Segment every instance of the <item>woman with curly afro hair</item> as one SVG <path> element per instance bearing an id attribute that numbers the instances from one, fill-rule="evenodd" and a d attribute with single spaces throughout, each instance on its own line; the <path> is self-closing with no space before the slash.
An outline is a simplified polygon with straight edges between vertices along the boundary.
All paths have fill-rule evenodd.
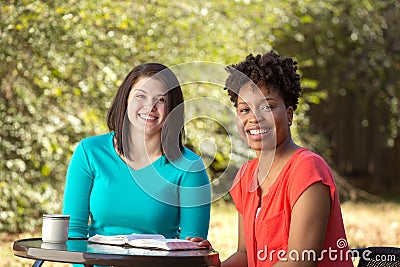
<path id="1" fill-rule="evenodd" d="M 290 131 L 301 90 L 300 77 L 297 73 L 297 64 L 292 58 L 283 58 L 272 51 L 263 55 L 248 55 L 244 61 L 227 67 L 229 75 L 224 86 L 237 110 L 237 128 L 242 139 L 254 150 L 257 157 L 243 164 L 237 174 L 230 191 L 233 200 L 238 211 L 238 250 L 221 264 L 225 267 L 234 266 L 317 266 L 321 267 L 334 266 L 353 267 L 352 260 L 348 249 L 339 200 L 333 176 L 329 167 L 322 157 L 298 145 L 292 140 Z M 201 244 L 210 245 L 205 239 Z"/>

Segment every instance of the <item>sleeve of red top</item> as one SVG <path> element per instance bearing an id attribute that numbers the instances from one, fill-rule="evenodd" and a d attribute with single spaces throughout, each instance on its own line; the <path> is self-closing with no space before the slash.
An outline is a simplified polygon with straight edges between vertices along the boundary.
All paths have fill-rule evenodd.
<path id="1" fill-rule="evenodd" d="M 333 204 L 335 198 L 336 188 L 333 176 L 330 169 L 328 165 L 323 158 L 316 154 L 310 151 L 305 151 L 299 155 L 295 162 L 290 174 L 291 178 L 288 184 L 288 193 L 292 209 L 295 204 L 301 195 L 308 187 L 317 182 L 321 182 L 326 185 L 329 186 L 331 199 L 331 203 Z"/>
<path id="2" fill-rule="evenodd" d="M 239 213 L 243 214 L 242 191 L 244 181 L 243 177 L 244 171 L 245 167 L 244 169 L 245 164 L 243 164 L 237 173 L 235 177 L 234 181 L 230 190 L 230 194 L 234 202 L 235 206 Z"/>

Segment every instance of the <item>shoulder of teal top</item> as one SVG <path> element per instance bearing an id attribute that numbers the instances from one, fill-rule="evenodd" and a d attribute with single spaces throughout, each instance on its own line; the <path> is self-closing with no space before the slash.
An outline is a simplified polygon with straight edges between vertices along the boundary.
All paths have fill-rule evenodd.
<path id="1" fill-rule="evenodd" d="M 87 137 L 81 140 L 78 146 L 83 146 L 84 149 L 86 153 L 90 153 L 91 151 L 96 150 L 100 148 L 108 150 L 108 149 L 112 148 L 112 142 L 111 140 L 114 134 L 112 133 L 108 133 L 100 135 Z"/>
<path id="2" fill-rule="evenodd" d="M 188 159 L 191 160 L 196 160 L 200 158 L 201 157 L 194 152 L 188 148 L 186 147 L 184 147 L 183 150 L 183 156 Z"/>
<path id="3" fill-rule="evenodd" d="M 203 162 L 200 156 L 195 153 L 191 150 L 185 147 L 184 148 L 182 152 L 182 157 L 181 157 L 171 163 L 174 165 L 174 166 L 183 170 L 197 171 L 201 171 L 205 169 Z"/>
<path id="4" fill-rule="evenodd" d="M 90 146 L 102 144 L 107 145 L 110 139 L 111 138 L 115 135 L 113 134 L 115 133 L 112 132 L 108 133 L 100 135 L 87 137 L 81 140 L 81 144 L 82 143 L 86 146 Z"/>

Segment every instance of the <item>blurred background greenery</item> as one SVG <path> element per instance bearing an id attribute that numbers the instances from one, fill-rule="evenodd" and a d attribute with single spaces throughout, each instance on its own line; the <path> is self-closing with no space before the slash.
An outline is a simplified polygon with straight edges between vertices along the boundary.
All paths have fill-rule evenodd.
<path id="1" fill-rule="evenodd" d="M 333 168 L 343 200 L 381 196 L 390 197 L 400 193 L 400 132 L 400 84 L 399 80 L 400 64 L 400 0 L 375 1 L 371 0 L 287 0 L 183 1 L 153 0 L 75 0 L 59 1 L 7 0 L 0 3 L 0 231 L 19 233 L 36 229 L 41 224 L 41 213 L 60 212 L 67 164 L 77 142 L 85 137 L 107 132 L 105 121 L 108 109 L 119 85 L 132 67 L 143 62 L 159 62 L 169 66 L 196 61 L 204 61 L 227 65 L 238 62 L 250 53 L 264 53 L 272 49 L 285 56 L 294 57 L 299 63 L 304 91 L 296 118 L 295 139 L 324 156 Z M 218 178 L 233 158 L 237 168 L 247 152 L 241 150 L 229 151 L 226 132 L 218 125 L 199 119 L 186 124 L 187 143 L 206 158 L 208 150 L 199 144 L 206 135 L 216 147 L 207 170 L 212 180 Z M 208 95 L 230 105 L 226 92 L 200 84 L 185 90 L 186 99 Z"/>

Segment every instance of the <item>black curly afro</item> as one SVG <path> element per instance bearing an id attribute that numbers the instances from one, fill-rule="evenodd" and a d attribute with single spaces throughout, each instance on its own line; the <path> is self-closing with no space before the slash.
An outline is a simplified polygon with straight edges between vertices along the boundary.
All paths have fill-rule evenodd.
<path id="1" fill-rule="evenodd" d="M 261 56 L 262 55 L 253 56 L 253 54 L 248 55 L 244 61 L 227 67 L 226 70 L 228 71 L 229 75 L 225 83 L 225 90 L 227 90 L 231 100 L 236 108 L 237 104 L 238 94 L 241 87 L 251 81 L 258 86 L 265 86 L 280 93 L 284 101 L 286 107 L 292 106 L 293 110 L 296 110 L 301 90 L 300 79 L 300 75 L 296 73 L 298 63 L 291 58 L 281 58 L 281 56 L 271 51 Z"/>

